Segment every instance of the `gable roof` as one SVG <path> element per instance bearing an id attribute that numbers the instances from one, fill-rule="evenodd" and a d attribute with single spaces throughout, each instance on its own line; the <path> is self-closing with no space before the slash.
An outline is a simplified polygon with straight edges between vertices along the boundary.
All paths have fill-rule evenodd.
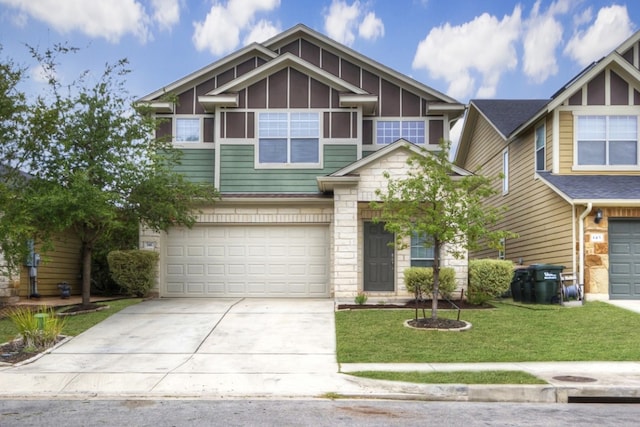
<path id="1" fill-rule="evenodd" d="M 276 53 L 276 51 L 297 38 L 304 38 L 359 64 L 369 66 L 391 81 L 427 98 L 427 108 L 434 113 L 449 113 L 451 122 L 461 117 L 464 111 L 464 105 L 444 94 L 369 58 L 301 24 L 299 24 L 262 43 L 253 43 L 211 64 L 141 98 L 136 102 L 150 105 L 159 112 L 172 112 L 172 106 L 166 102 L 159 102 L 159 98 L 166 93 L 175 93 L 206 80 L 214 74 L 227 68 L 232 64 L 237 64 L 254 55 L 267 61 L 248 73 L 254 76 L 262 74 L 261 69 L 267 70 L 271 67 L 276 67 L 280 58 L 290 56 L 295 58 L 285 59 L 299 68 L 306 64 L 302 69 L 314 71 L 315 76 L 321 76 L 320 81 L 332 82 L 331 86 L 346 87 L 352 93 L 373 96 L 349 83 L 310 63 L 299 56 L 286 52 Z M 222 94 L 221 89 L 231 90 L 241 82 L 248 82 L 251 77 L 243 75 L 229 83 L 212 91 L 206 101 L 232 107 L 235 99 L 229 94 Z M 353 104 L 356 100 L 344 100 L 344 105 Z M 365 99 L 364 104 L 370 104 L 373 100 Z M 274 65 L 269 64 L 276 61 Z"/>
<path id="2" fill-rule="evenodd" d="M 548 103 L 549 99 L 515 99 L 511 100 L 505 99 L 497 99 L 495 100 L 471 100 L 470 104 L 474 105 L 478 110 L 492 125 L 505 140 L 509 138 L 514 130 L 515 130 Z"/>
<path id="3" fill-rule="evenodd" d="M 640 175 L 555 175 L 549 172 L 538 172 L 538 175 L 544 183 L 571 204 L 577 204 L 592 203 L 602 205 L 613 204 L 618 205 L 640 205 Z"/>
<path id="4" fill-rule="evenodd" d="M 321 192 L 331 191 L 336 183 L 347 184 L 357 183 L 359 179 L 358 171 L 367 166 L 389 155 L 398 150 L 409 150 L 412 154 L 421 156 L 430 155 L 427 153 L 438 151 L 439 147 L 420 147 L 404 139 L 398 139 L 398 140 L 373 153 L 354 162 L 326 176 L 317 176 L 318 186 Z M 452 170 L 456 175 L 461 176 L 473 175 L 472 173 L 456 165 L 452 165 Z"/>

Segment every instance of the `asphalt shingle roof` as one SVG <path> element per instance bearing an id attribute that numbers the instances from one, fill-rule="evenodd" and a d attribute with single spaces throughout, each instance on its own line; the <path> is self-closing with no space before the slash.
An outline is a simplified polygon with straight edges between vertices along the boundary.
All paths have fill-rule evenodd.
<path id="1" fill-rule="evenodd" d="M 493 124 L 505 137 L 509 137 L 511 133 L 541 110 L 550 100 L 548 99 L 535 99 L 531 100 L 505 99 L 491 100 L 480 99 L 471 101 Z"/>
<path id="2" fill-rule="evenodd" d="M 539 172 L 540 177 L 572 199 L 587 200 L 632 200 L 636 199 L 640 202 L 640 175 L 633 176 L 625 175 L 555 175 L 548 172 Z"/>

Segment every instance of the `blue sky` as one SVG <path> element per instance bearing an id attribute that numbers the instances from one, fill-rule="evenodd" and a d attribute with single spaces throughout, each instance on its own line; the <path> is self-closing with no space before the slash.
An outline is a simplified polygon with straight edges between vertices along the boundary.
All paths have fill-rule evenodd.
<path id="1" fill-rule="evenodd" d="M 0 43 L 3 47 L 2 55 L 32 69 L 29 90 L 35 92 L 42 83 L 24 44 L 45 49 L 63 41 L 81 49 L 80 53 L 64 58 L 59 77 L 69 82 L 83 70 L 100 73 L 105 63 L 128 57 L 133 72 L 127 77 L 128 89 L 134 97 L 144 96 L 240 48 L 251 41 L 262 41 L 297 24 L 302 23 L 378 61 L 463 102 L 476 98 L 548 98 L 588 64 L 606 54 L 640 28 L 640 3 L 636 0 L 524 0 L 520 1 L 456 0 L 137 0 L 0 0 Z"/>

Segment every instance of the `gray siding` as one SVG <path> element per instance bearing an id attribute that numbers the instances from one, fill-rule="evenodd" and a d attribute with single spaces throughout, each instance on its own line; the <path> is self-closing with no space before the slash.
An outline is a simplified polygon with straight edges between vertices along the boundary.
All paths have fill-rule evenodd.
<path id="1" fill-rule="evenodd" d="M 357 152 L 355 145 L 328 145 L 324 147 L 324 169 L 254 169 L 254 147 L 250 145 L 221 145 L 220 150 L 221 159 L 220 188 L 221 193 L 319 193 L 316 177 L 329 174 L 355 161 Z"/>
<path id="2" fill-rule="evenodd" d="M 215 150 L 209 149 L 185 149 L 179 165 L 175 168 L 176 171 L 184 174 L 190 181 L 197 182 L 203 182 L 211 184 L 214 184 L 214 162 Z"/>

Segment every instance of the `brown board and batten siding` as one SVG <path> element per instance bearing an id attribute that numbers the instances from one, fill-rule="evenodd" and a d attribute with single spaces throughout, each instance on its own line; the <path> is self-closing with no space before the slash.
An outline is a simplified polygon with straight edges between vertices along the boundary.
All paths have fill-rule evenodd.
<path id="1" fill-rule="evenodd" d="M 53 239 L 54 250 L 48 253 L 42 255 L 42 260 L 37 270 L 37 283 L 38 293 L 42 296 L 60 296 L 60 291 L 57 285 L 61 282 L 67 282 L 72 288 L 71 293 L 75 295 L 81 293 L 81 273 L 82 269 L 81 258 L 81 253 L 82 245 L 79 238 L 75 236 L 70 230 Z M 19 297 L 28 297 L 31 291 L 30 284 L 29 269 L 26 267 L 21 270 L 20 279 Z M 40 246 L 36 244 L 36 252 L 40 251 Z"/>

